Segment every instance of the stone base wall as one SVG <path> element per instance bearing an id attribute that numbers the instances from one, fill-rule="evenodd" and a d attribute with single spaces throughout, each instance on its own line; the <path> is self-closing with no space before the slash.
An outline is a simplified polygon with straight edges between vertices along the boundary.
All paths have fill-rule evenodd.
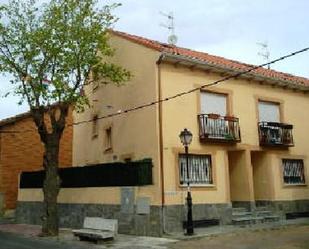
<path id="1" fill-rule="evenodd" d="M 236 208 L 245 208 L 249 211 L 253 211 L 255 209 L 256 205 L 256 203 L 255 202 L 245 201 L 233 201 L 232 204 L 233 207 Z"/>
<path id="2" fill-rule="evenodd" d="M 268 207 L 273 211 L 285 218 L 285 214 L 289 213 L 308 212 L 309 212 L 309 200 L 304 200 L 284 201 L 276 201 L 260 200 L 255 202 L 257 207 L 262 206 L 266 206 Z"/>
<path id="3" fill-rule="evenodd" d="M 101 217 L 113 219 L 118 219 L 118 229 L 119 233 L 146 236 L 162 236 L 161 213 L 161 207 L 151 206 L 149 214 L 139 214 L 122 212 L 120 205 L 84 204 L 58 204 L 59 212 L 59 223 L 60 227 L 69 228 L 82 228 L 84 218 L 88 216 L 93 217 Z M 18 223 L 35 224 L 41 224 L 41 218 L 43 215 L 43 206 L 41 202 L 18 202 L 16 212 L 16 218 Z"/>
<path id="4" fill-rule="evenodd" d="M 179 232 L 183 231 L 182 222 L 186 220 L 187 210 L 186 206 L 180 205 L 165 206 L 163 210 L 158 206 L 151 206 L 149 214 L 136 214 L 136 208 L 131 212 L 125 212 L 121 209 L 121 205 L 93 204 L 59 204 L 59 221 L 60 227 L 73 228 L 81 228 L 83 224 L 83 221 L 86 216 L 94 217 L 94 216 L 114 219 L 118 219 L 119 233 L 149 236 L 162 236 L 163 232 L 168 233 Z M 220 224 L 230 224 L 231 222 L 232 211 L 231 204 L 193 204 L 193 220 L 217 219 L 220 220 Z M 43 215 L 43 206 L 41 202 L 18 202 L 16 213 L 17 222 L 22 223 L 37 224 L 41 224 L 41 218 Z M 164 215 L 164 220 L 162 217 L 162 212 Z"/>
<path id="5" fill-rule="evenodd" d="M 136 208 L 127 212 L 121 209 L 121 205 L 93 204 L 59 204 L 59 219 L 61 227 L 74 228 L 82 228 L 83 221 L 86 216 L 95 216 L 114 219 L 118 219 L 119 229 L 119 233 L 149 236 L 162 236 L 163 231 L 166 233 L 183 232 L 182 222 L 186 220 L 187 208 L 185 205 L 177 205 L 165 206 L 163 209 L 159 206 L 151 206 L 149 214 L 136 214 Z M 228 203 L 224 204 L 193 204 L 193 220 L 201 220 L 218 219 L 221 225 L 231 224 L 232 214 L 232 205 Z M 309 200 L 297 200 L 295 201 L 257 201 L 255 204 L 256 207 L 263 206 L 267 206 L 270 210 L 284 218 L 286 213 L 309 212 Z M 41 202 L 18 202 L 16 213 L 17 222 L 22 223 L 41 224 L 41 218 L 43 214 L 42 209 L 43 207 Z M 243 207 L 245 206 L 252 207 L 252 203 L 237 203 Z"/>
<path id="6" fill-rule="evenodd" d="M 231 204 L 193 204 L 193 220 L 201 220 L 218 219 L 221 225 L 231 224 L 232 214 L 232 208 Z M 187 219 L 187 207 L 184 205 L 172 205 L 164 207 L 164 231 L 167 233 L 179 232 L 183 231 L 182 223 Z"/>

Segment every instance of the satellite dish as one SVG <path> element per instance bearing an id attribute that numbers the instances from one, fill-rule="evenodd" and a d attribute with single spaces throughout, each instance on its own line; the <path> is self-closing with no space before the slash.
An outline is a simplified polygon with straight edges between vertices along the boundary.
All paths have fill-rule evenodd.
<path id="1" fill-rule="evenodd" d="M 176 35 L 173 34 L 169 36 L 168 39 L 168 43 L 172 45 L 176 45 L 176 44 L 178 40 L 178 39 Z"/>

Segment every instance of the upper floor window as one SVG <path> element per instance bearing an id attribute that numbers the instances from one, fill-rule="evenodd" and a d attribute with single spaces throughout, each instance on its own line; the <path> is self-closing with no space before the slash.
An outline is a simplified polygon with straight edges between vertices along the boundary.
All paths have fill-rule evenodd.
<path id="1" fill-rule="evenodd" d="M 107 127 L 109 128 L 105 129 L 105 150 L 108 151 L 106 150 L 111 150 L 112 148 L 112 127 Z"/>
<path id="2" fill-rule="evenodd" d="M 92 126 L 92 138 L 96 138 L 98 135 L 98 115 L 94 115 L 93 117 Z"/>
<path id="3" fill-rule="evenodd" d="M 188 179 L 190 183 L 190 184 L 199 185 L 213 184 L 211 155 L 197 155 L 189 154 L 188 156 L 188 160 L 189 178 L 188 177 L 186 159 L 186 155 L 184 154 L 180 154 L 179 157 L 179 164 L 180 180 L 180 184 L 183 185 L 187 184 Z"/>
<path id="4" fill-rule="evenodd" d="M 201 113 L 204 114 L 211 114 L 209 113 L 217 114 L 221 116 L 226 116 L 227 114 L 227 95 L 225 94 L 221 94 L 209 92 L 206 92 L 202 91 L 201 94 Z"/>
<path id="5" fill-rule="evenodd" d="M 299 159 L 284 159 L 282 160 L 283 168 L 283 179 L 285 184 L 305 184 L 305 179 L 304 164 L 303 160 Z"/>
<path id="6" fill-rule="evenodd" d="M 259 121 L 262 122 L 275 122 L 280 123 L 280 104 L 278 103 L 263 101 L 259 101 L 258 105 L 259 115 Z"/>

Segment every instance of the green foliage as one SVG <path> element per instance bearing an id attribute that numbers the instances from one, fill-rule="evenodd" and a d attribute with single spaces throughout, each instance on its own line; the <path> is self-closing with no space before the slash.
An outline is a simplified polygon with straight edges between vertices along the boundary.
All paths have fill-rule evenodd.
<path id="1" fill-rule="evenodd" d="M 119 84 L 128 80 L 132 74 L 118 65 L 107 62 L 106 57 L 112 56 L 114 52 L 108 43 L 107 29 L 118 19 L 110 12 L 120 4 L 106 5 L 99 9 L 96 0 L 52 0 L 46 4 L 39 6 L 36 0 L 11 0 L 9 4 L 0 6 L 0 71 L 13 76 L 14 94 L 20 96 L 21 102 L 26 100 L 31 108 L 49 105 L 55 102 L 61 102 L 73 104 L 82 109 L 88 102 L 87 97 L 81 94 L 83 85 L 90 82 L 90 70 L 94 80 L 103 78 L 106 82 L 112 82 Z"/>

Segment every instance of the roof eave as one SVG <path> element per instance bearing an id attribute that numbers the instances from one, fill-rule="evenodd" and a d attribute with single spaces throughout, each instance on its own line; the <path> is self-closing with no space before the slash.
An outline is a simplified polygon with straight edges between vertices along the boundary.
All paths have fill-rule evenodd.
<path id="1" fill-rule="evenodd" d="M 234 69 L 230 67 L 226 67 L 201 60 L 180 55 L 173 54 L 164 52 L 160 58 L 160 61 L 163 61 L 173 63 L 190 67 L 193 67 L 217 73 L 223 73 L 226 75 L 234 75 L 243 71 L 239 69 Z M 302 85 L 289 80 L 284 80 L 272 77 L 261 75 L 263 74 L 258 74 L 252 71 L 239 76 L 236 78 L 242 78 L 247 79 L 254 80 L 261 83 L 274 86 L 278 86 L 290 89 L 303 91 L 305 92 L 309 92 L 309 86 Z"/>

